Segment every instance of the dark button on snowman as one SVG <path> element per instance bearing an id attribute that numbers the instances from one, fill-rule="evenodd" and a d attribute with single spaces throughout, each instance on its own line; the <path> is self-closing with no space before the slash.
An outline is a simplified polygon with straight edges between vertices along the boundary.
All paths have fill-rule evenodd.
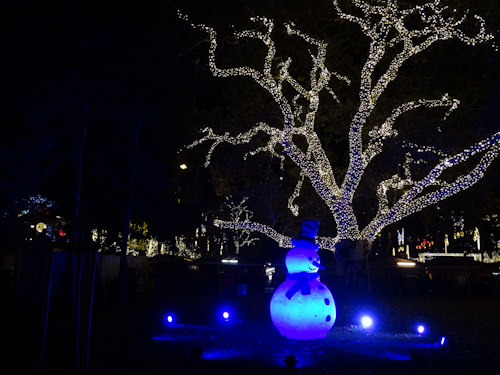
<path id="1" fill-rule="evenodd" d="M 285 280 L 276 290 L 271 299 L 270 308 L 272 321 L 282 336 L 292 339 L 304 339 L 302 340 L 324 338 L 334 324 L 336 317 L 336 310 L 333 296 L 326 286 L 320 282 L 318 272 L 319 268 L 325 269 L 320 264 L 320 259 L 317 253 L 319 247 L 315 242 L 320 221 L 311 220 L 302 222 L 301 232 L 298 237 L 292 239 L 293 248 L 287 252 L 285 262 L 287 269 L 287 275 Z"/>

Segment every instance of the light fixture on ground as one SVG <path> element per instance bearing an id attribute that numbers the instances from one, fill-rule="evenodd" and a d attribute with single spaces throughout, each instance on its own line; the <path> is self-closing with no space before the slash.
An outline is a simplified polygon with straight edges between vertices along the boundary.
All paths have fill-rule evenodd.
<path id="1" fill-rule="evenodd" d="M 364 329 L 367 329 L 372 327 L 373 325 L 373 319 L 369 316 L 367 315 L 363 315 L 361 319 L 361 324 Z"/>
<path id="2" fill-rule="evenodd" d="M 173 325 L 175 322 L 175 315 L 172 313 L 168 312 L 164 314 L 163 319 L 163 323 L 168 326 L 171 325 Z"/>
<path id="3" fill-rule="evenodd" d="M 229 322 L 233 320 L 233 312 L 232 308 L 228 307 L 229 306 L 225 306 L 220 308 L 217 310 L 217 318 L 219 321 L 224 323 Z"/>

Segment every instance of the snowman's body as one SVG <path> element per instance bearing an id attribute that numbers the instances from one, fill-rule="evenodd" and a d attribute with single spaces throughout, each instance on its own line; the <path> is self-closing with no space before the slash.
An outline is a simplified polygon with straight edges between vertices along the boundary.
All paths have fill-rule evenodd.
<path id="1" fill-rule="evenodd" d="M 286 256 L 287 278 L 276 290 L 271 300 L 270 309 L 272 321 L 281 334 L 291 339 L 315 339 L 325 337 L 334 324 L 336 317 L 335 303 L 332 294 L 324 284 L 319 281 L 318 270 L 320 266 L 317 251 L 318 246 L 309 241 L 293 239 L 294 248 L 289 251 Z"/>

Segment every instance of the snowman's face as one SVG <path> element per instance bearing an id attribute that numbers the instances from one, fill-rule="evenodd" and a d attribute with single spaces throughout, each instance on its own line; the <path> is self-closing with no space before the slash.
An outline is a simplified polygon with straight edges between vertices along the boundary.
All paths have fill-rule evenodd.
<path id="1" fill-rule="evenodd" d="M 297 247 L 292 249 L 287 253 L 285 261 L 287 269 L 289 273 L 297 273 L 301 272 L 314 273 L 318 272 L 318 267 L 320 263 L 320 258 L 315 250 L 299 247 Z"/>

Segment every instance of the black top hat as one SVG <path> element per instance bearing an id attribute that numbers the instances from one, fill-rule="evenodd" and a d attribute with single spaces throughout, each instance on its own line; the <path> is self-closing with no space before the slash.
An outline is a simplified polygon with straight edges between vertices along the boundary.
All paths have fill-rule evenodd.
<path id="1" fill-rule="evenodd" d="M 305 220 L 307 221 L 303 221 L 301 226 L 301 230 L 299 234 L 298 239 L 303 239 L 316 243 L 315 239 L 316 239 L 317 234 L 320 222 L 316 220 Z"/>

